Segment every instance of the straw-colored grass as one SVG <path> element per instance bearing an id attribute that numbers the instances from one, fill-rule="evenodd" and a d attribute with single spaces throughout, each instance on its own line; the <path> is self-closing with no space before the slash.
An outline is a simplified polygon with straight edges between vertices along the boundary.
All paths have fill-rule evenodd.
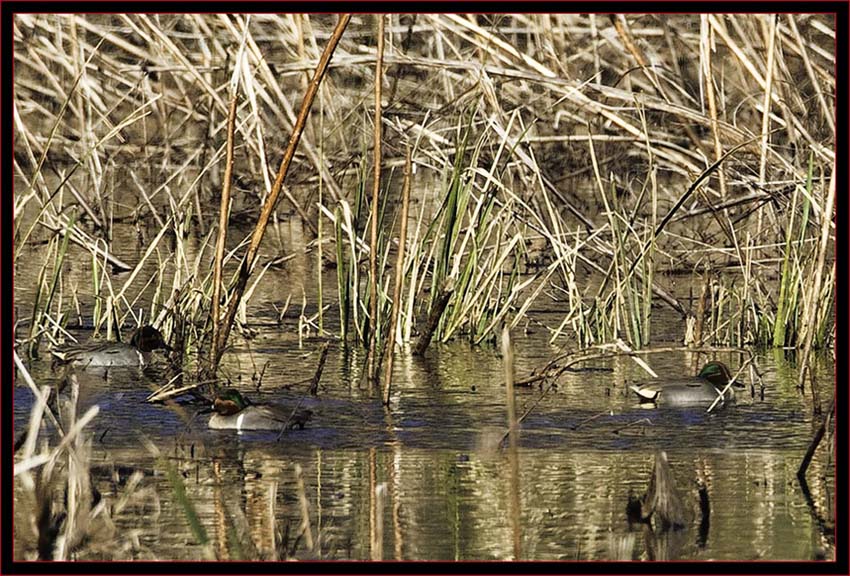
<path id="1" fill-rule="evenodd" d="M 664 337 L 700 344 L 821 348 L 832 345 L 832 208 L 829 193 L 835 159 L 833 23 L 827 15 L 582 15 L 576 14 L 386 15 L 386 49 L 380 50 L 373 16 L 356 15 L 342 28 L 334 15 L 62 15 L 18 14 L 15 18 L 16 239 L 24 247 L 46 239 L 55 257 L 38 282 L 27 340 L 34 355 L 46 332 L 54 342 L 73 317 L 107 330 L 148 319 L 169 333 L 180 316 L 189 350 L 205 353 L 203 365 L 213 369 L 226 349 L 232 325 L 252 322 L 244 310 L 269 267 L 255 266 L 259 254 L 275 259 L 288 249 L 263 237 L 269 221 L 276 227 L 286 207 L 310 234 L 334 230 L 310 247 L 332 245 L 316 262 L 336 261 L 340 325 L 330 335 L 371 348 L 379 359 L 389 335 L 391 229 L 398 217 L 397 202 L 405 148 L 412 149 L 411 236 L 403 262 L 405 292 L 398 307 L 401 343 L 439 341 L 462 337 L 478 344 L 492 341 L 502 321 L 517 326 L 541 298 L 556 299 L 564 320 L 548 327 L 552 340 L 586 346 L 620 337 L 641 348 L 654 340 L 652 306 L 662 306 L 681 318 L 681 331 Z M 115 256 L 110 229 L 128 216 L 137 222 L 143 238 L 139 260 L 126 263 Z M 92 294 L 82 294 L 63 277 L 63 260 L 81 254 L 91 260 Z M 672 286 L 665 272 L 685 271 L 708 282 L 701 308 Z M 236 201 L 265 206 L 251 235 L 233 238 Z M 232 182 L 248 181 L 248 190 L 229 201 L 223 193 Z M 185 238 L 201 238 L 200 249 L 189 258 Z M 322 111 L 309 113 L 313 96 L 319 98 Z M 276 177 L 271 167 L 287 149 Z M 317 329 L 328 331 L 321 311 Z"/>

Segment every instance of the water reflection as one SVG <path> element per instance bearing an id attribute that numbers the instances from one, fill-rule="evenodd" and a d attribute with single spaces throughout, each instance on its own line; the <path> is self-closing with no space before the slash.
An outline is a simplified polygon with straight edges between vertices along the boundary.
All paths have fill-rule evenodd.
<path id="1" fill-rule="evenodd" d="M 439 348 L 429 361 L 419 362 L 405 355 L 398 359 L 393 413 L 389 416 L 367 392 L 344 380 L 346 355 L 339 349 L 332 350 L 319 398 L 306 400 L 317 415 L 306 430 L 287 431 L 278 442 L 276 433 L 209 431 L 188 407 L 151 406 L 142 402 L 155 383 L 149 373 L 123 369 L 81 378 L 80 411 L 97 402 L 102 413 L 91 425 L 94 465 L 106 467 L 118 465 L 145 471 L 144 485 L 154 487 L 162 507 L 158 517 L 138 515 L 131 524 L 158 558 L 195 559 L 203 557 L 157 461 L 140 445 L 139 437 L 151 438 L 178 468 L 219 557 L 358 559 L 523 559 L 602 560 L 626 554 L 632 559 L 809 559 L 830 546 L 794 478 L 810 434 L 809 400 L 772 381 L 765 401 L 754 399 L 709 416 L 700 410 L 643 410 L 626 394 L 623 382 L 632 376 L 628 367 L 612 360 L 616 372 L 596 375 L 591 384 L 571 374 L 523 420 L 517 451 L 498 451 L 484 438 L 490 430 L 499 440 L 505 428 L 504 393 L 499 379 L 500 361 L 492 351 L 449 346 Z M 694 521 L 683 533 L 647 534 L 627 523 L 625 508 L 629 491 L 644 493 L 656 449 L 666 449 L 675 477 Z M 819 453 L 811 473 L 811 499 L 827 518 L 830 514 L 832 468 Z M 304 390 L 277 388 L 288 375 L 264 382 L 258 399 L 299 400 Z M 698 534 L 698 477 L 706 483 L 712 504 L 708 534 Z M 19 386 L 15 393 L 16 428 L 23 430 L 32 400 L 27 388 Z M 524 389 L 517 393 L 519 414 L 540 396 L 540 389 Z M 299 359 L 304 370 L 316 359 L 312 354 L 289 352 L 287 363 Z M 111 498 L 107 473 L 94 472 L 96 485 Z M 44 381 L 51 373 L 35 364 L 35 374 Z M 587 394 L 587 388 L 612 390 L 610 394 Z M 254 355 L 279 353 L 273 346 Z"/>

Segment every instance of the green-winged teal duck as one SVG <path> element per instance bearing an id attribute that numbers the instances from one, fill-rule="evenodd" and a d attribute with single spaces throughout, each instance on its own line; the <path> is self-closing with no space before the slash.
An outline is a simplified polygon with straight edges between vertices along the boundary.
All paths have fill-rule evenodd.
<path id="1" fill-rule="evenodd" d="M 732 377 L 728 368 L 722 362 L 710 362 L 705 364 L 696 377 L 652 381 L 629 387 L 638 395 L 641 402 L 671 405 L 712 404 L 724 390 Z M 742 385 L 735 383 L 725 392 L 722 402 L 730 402 L 735 400 L 735 387 Z"/>
<path id="2" fill-rule="evenodd" d="M 161 349 L 168 351 L 173 349 L 165 343 L 162 333 L 152 326 L 147 325 L 139 328 L 133 333 L 129 343 L 121 342 L 91 342 L 77 346 L 73 346 L 51 351 L 57 363 L 62 364 L 69 364 L 80 367 L 143 366 L 151 362 L 151 354 L 154 350 Z"/>
<path id="3" fill-rule="evenodd" d="M 220 390 L 214 400 L 212 407 L 214 414 L 210 417 L 209 424 L 210 429 L 234 429 L 238 431 L 249 430 L 274 430 L 279 431 L 285 428 L 290 429 L 298 428 L 303 429 L 305 425 L 312 417 L 312 411 L 305 409 L 292 409 L 282 406 L 266 404 L 256 404 L 247 399 L 237 390 L 233 388 L 225 388 Z"/>

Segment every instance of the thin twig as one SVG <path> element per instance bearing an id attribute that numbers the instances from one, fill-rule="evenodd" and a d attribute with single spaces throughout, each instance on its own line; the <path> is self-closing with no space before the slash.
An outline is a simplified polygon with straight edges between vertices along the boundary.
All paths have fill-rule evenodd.
<path id="1" fill-rule="evenodd" d="M 251 238 L 249 246 L 241 265 L 236 286 L 234 287 L 220 335 L 215 347 L 215 353 L 212 362 L 213 368 L 217 367 L 226 344 L 249 277 L 267 226 L 283 186 L 283 182 L 295 153 L 315 96 L 328 68 L 328 64 L 351 17 L 351 14 L 342 14 L 324 51 L 302 102 L 301 109 L 271 191 L 263 207 Z"/>
<path id="2" fill-rule="evenodd" d="M 377 54 L 375 76 L 375 97 L 374 140 L 374 157 L 369 258 L 370 266 L 369 344 L 367 365 L 368 377 L 371 387 L 376 381 L 377 334 L 379 329 L 378 308 L 378 286 L 380 282 L 377 263 L 378 255 L 378 229 L 380 210 L 379 195 L 381 180 L 382 112 L 382 95 L 384 36 L 384 24 L 385 16 L 381 14 L 376 16 L 378 25 L 377 42 Z"/>

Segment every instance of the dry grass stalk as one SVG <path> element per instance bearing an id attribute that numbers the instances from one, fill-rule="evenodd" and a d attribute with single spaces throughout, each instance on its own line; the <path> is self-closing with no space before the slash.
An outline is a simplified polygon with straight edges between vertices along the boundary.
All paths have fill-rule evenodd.
<path id="1" fill-rule="evenodd" d="M 380 282 L 377 263 L 378 257 L 378 231 L 380 212 L 379 194 L 380 190 L 382 165 L 381 158 L 382 134 L 382 95 L 384 40 L 384 15 L 377 15 L 377 53 L 375 73 L 375 107 L 373 141 L 374 152 L 373 181 L 372 192 L 369 253 L 370 271 L 369 342 L 367 364 L 368 377 L 371 387 L 377 380 L 376 366 L 379 324 L 378 311 L 378 286 Z"/>
<path id="2" fill-rule="evenodd" d="M 219 223 L 218 234 L 215 249 L 212 294 L 210 312 L 212 323 L 212 334 L 209 357 L 210 365 L 208 369 L 210 373 L 214 373 L 215 367 L 213 363 L 216 353 L 216 346 L 219 340 L 220 324 L 220 316 L 219 309 L 220 305 L 223 262 L 230 209 L 230 198 L 233 172 L 235 123 L 238 96 L 239 76 L 242 56 L 245 44 L 245 36 L 239 46 L 230 85 L 230 103 L 228 108 L 227 127 L 227 141 L 224 178 L 222 188 L 219 212 Z"/>
<path id="3" fill-rule="evenodd" d="M 810 299 L 805 309 L 805 319 L 801 325 L 809 327 L 805 334 L 802 349 L 802 358 L 798 384 L 802 390 L 805 384 L 805 377 L 810 369 L 810 354 L 815 334 L 815 319 L 821 305 L 825 304 L 820 298 L 830 234 L 830 226 L 833 222 L 832 216 L 836 192 L 836 181 L 834 170 L 830 179 L 826 204 L 822 218 L 820 239 L 815 270 L 815 275 L 808 292 Z M 813 377 L 811 388 L 814 401 L 813 406 L 814 413 L 820 413 L 821 408 L 818 390 Z"/>
<path id="4" fill-rule="evenodd" d="M 223 324 L 219 340 L 215 344 L 216 351 L 211 365 L 217 366 L 223 353 L 238 308 L 259 249 L 259 246 L 283 185 L 283 182 L 293 157 L 318 88 L 326 72 L 331 57 L 351 17 L 349 13 L 341 15 L 331 38 L 326 46 L 302 103 L 300 113 L 282 160 L 272 189 L 264 205 L 251 238 L 249 246 L 241 265 L 238 279 L 233 291 Z"/>
<path id="5" fill-rule="evenodd" d="M 384 375 L 382 399 L 385 405 L 389 405 L 391 389 L 394 351 L 400 311 L 402 304 L 401 300 L 404 284 L 404 264 L 406 252 L 407 227 L 412 173 L 411 152 L 408 144 L 406 151 L 406 160 L 402 193 L 402 204 L 399 228 L 399 244 L 396 258 L 395 279 L 390 324 L 388 330 L 388 339 L 385 350 L 387 355 Z"/>

